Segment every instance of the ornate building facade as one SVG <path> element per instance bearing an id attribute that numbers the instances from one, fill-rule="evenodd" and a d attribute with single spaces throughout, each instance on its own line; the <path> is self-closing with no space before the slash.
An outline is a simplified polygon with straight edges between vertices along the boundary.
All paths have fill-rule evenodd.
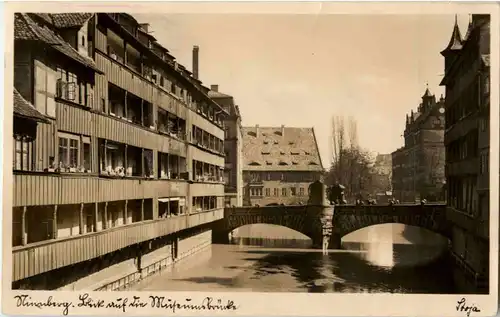
<path id="1" fill-rule="evenodd" d="M 415 202 L 424 199 L 428 201 L 440 201 L 444 200 L 445 177 L 444 173 L 445 159 L 444 136 L 445 119 L 444 98 L 437 99 L 427 88 L 415 113 L 412 109 L 411 114 L 406 116 L 406 125 L 404 133 L 404 146 L 392 153 L 392 184 L 394 197 L 401 202 Z"/>

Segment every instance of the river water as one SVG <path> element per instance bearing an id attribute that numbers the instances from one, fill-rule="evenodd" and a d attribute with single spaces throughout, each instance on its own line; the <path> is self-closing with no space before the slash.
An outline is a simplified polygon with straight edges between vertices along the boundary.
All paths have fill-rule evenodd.
<path id="1" fill-rule="evenodd" d="M 269 225 L 253 225 L 240 228 L 234 232 L 232 245 L 213 245 L 195 256 L 195 260 L 188 258 L 176 264 L 171 268 L 144 280 L 133 286 L 132 290 L 165 291 L 232 291 L 275 292 L 323 292 L 406 293 L 455 293 L 445 254 L 447 240 L 440 236 L 420 228 L 394 224 L 386 224 L 359 230 L 343 238 L 343 250 L 329 250 L 326 254 L 320 250 L 310 249 L 311 241 L 305 236 L 286 228 Z"/>

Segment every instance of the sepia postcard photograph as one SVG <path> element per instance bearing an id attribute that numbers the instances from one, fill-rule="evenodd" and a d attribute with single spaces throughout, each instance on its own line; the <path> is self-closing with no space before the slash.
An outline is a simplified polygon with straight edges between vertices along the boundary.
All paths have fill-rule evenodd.
<path id="1" fill-rule="evenodd" d="M 2 313 L 11 315 L 154 316 L 494 316 L 498 310 L 499 110 L 499 5 L 494 3 L 422 2 L 126 2 L 22 2 L 6 4 L 3 139 Z"/>

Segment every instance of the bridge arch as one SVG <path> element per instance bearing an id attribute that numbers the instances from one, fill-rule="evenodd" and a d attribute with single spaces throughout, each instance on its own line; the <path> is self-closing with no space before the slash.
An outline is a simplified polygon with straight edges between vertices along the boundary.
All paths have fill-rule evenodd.
<path id="1" fill-rule="evenodd" d="M 225 212 L 225 231 L 231 232 L 236 229 L 247 225 L 256 224 L 269 224 L 282 226 L 298 232 L 310 238 L 311 231 L 309 227 L 307 212 L 307 206 L 278 206 L 251 207 L 245 208 L 229 208 L 229 212 Z"/>
<path id="2" fill-rule="evenodd" d="M 450 239 L 451 235 L 448 224 L 446 220 L 446 205 L 404 205 L 382 206 L 377 205 L 365 206 L 359 206 L 341 205 L 335 207 L 334 215 L 332 220 L 334 233 L 339 239 L 355 231 L 375 225 L 384 224 L 401 224 L 423 228 L 447 238 Z"/>

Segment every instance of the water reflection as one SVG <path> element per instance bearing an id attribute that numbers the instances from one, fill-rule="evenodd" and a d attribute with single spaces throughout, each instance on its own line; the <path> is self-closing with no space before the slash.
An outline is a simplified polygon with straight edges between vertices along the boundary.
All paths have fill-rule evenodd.
<path id="1" fill-rule="evenodd" d="M 288 240 L 283 235 L 283 229 L 279 229 L 279 234 L 267 228 L 240 230 L 233 235 L 233 245 L 213 245 L 203 254 L 197 255 L 196 261 L 191 260 L 174 265 L 173 269 L 139 283 L 134 290 L 217 291 L 296 292 L 327 293 L 335 292 L 398 293 L 454 293 L 454 287 L 443 248 L 447 242 L 436 240 L 436 237 L 412 229 L 386 226 L 384 230 L 371 229 L 367 232 L 357 232 L 345 237 L 343 244 L 344 250 L 330 250 L 325 255 L 322 251 L 309 248 L 311 241 L 306 237 L 293 233 Z M 258 232 L 262 237 L 243 236 L 251 231 Z"/>

